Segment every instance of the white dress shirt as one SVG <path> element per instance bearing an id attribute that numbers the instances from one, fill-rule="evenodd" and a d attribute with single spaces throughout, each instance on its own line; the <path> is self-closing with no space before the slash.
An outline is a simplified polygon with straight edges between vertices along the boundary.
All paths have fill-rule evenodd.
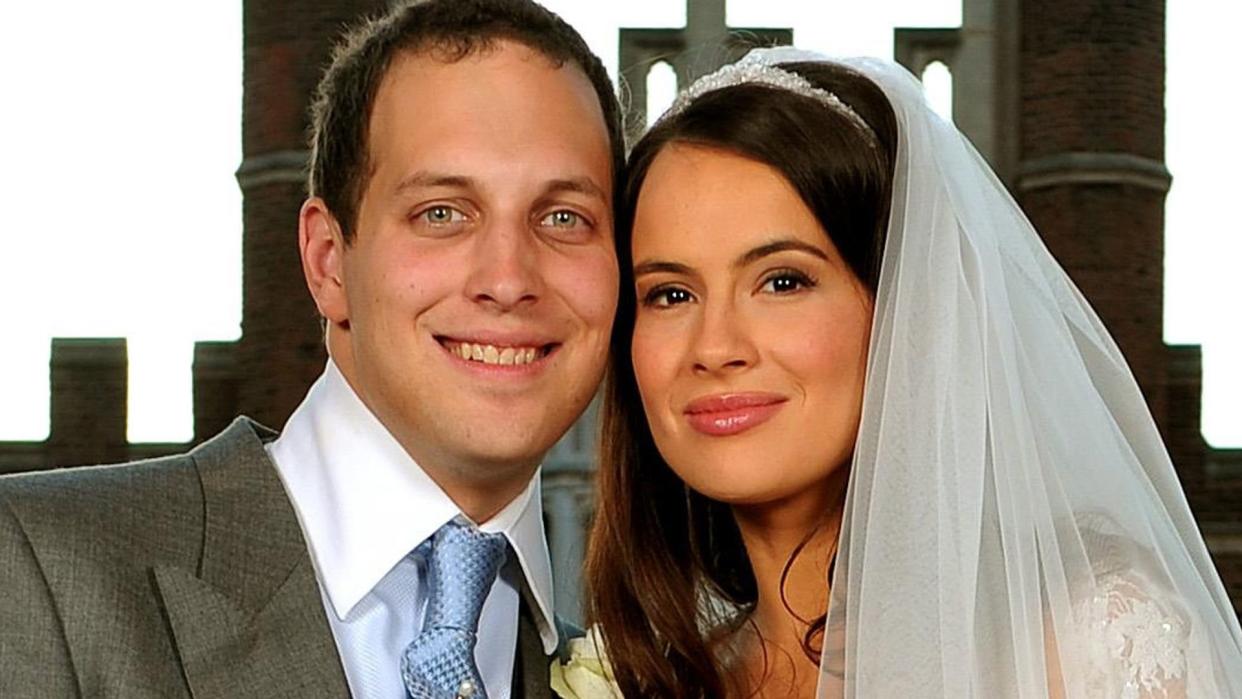
<path id="1" fill-rule="evenodd" d="M 425 561 L 413 551 L 445 523 L 462 513 L 440 487 L 422 470 L 357 396 L 331 360 L 280 436 L 266 447 L 286 488 L 308 544 L 328 618 L 352 694 L 359 699 L 404 699 L 407 695 L 399 671 L 402 652 L 420 631 L 426 602 Z M 522 576 L 533 596 L 532 610 L 545 652 L 552 653 L 557 645 L 550 562 L 544 533 L 538 473 L 522 493 L 479 529 L 504 534 L 517 559 L 507 561 L 483 604 L 475 656 L 484 683 L 492 699 L 509 699 L 514 666 Z"/>

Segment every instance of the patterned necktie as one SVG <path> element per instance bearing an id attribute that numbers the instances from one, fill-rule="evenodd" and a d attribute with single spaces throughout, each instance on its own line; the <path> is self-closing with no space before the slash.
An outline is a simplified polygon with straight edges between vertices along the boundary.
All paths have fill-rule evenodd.
<path id="1" fill-rule="evenodd" d="M 427 581 L 429 593 L 422 631 L 404 651 L 401 661 L 401 674 L 411 699 L 486 699 L 487 695 L 474 659 L 478 623 L 483 603 L 495 580 L 506 553 L 506 540 L 502 534 L 486 534 L 458 518 L 442 526 L 432 537 Z"/>

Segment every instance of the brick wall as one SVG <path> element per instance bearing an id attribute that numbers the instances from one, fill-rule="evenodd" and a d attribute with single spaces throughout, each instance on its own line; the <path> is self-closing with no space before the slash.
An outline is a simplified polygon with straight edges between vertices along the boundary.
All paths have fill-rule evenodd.
<path id="1" fill-rule="evenodd" d="M 326 358 L 318 317 L 303 280 L 297 246 L 297 214 L 305 195 L 302 175 L 308 126 L 307 107 L 337 34 L 361 15 L 384 9 L 382 0 L 265 0 L 245 2 L 243 138 L 244 162 L 238 176 L 244 191 L 243 296 L 243 335 L 236 354 L 239 375 L 237 412 L 245 413 L 274 428 L 280 428 L 321 369 Z"/>
<path id="2" fill-rule="evenodd" d="M 1215 550 L 1215 558 L 1236 605 L 1242 602 L 1242 509 L 1242 450 L 1208 450 L 1199 430 L 1201 375 L 1198 347 L 1165 348 L 1162 341 L 1163 294 L 1164 2 L 1157 0 L 1020 1 L 1019 102 L 1020 164 L 1015 194 L 1055 254 L 1089 298 L 1118 341 L 1151 402 L 1195 513 Z M 383 0 L 249 0 L 245 5 L 243 144 L 245 161 L 237 174 L 245 195 L 243 338 L 239 343 L 200 343 L 196 349 L 194 374 L 195 442 L 215 433 L 240 412 L 279 428 L 321 368 L 324 358 L 319 323 L 302 278 L 296 243 L 297 212 L 302 200 L 307 103 L 329 52 L 331 38 L 352 19 L 385 6 Z M 55 340 L 52 364 L 52 434 L 47 442 L 0 443 L 0 472 L 126 460 L 180 451 L 187 445 L 125 443 L 126 365 L 124 340 Z M 1112 160 L 1081 158 L 1103 154 Z"/>
<path id="3" fill-rule="evenodd" d="M 1164 168 L 1165 4 L 1162 0 L 1020 0 L 1018 199 L 1052 251 L 1090 301 L 1121 347 L 1161 428 L 1188 499 L 1235 605 L 1242 610 L 1242 450 L 1213 450 L 1203 441 L 1200 425 L 1202 381 L 1200 348 L 1163 345 L 1164 201 L 1170 178 Z"/>
<path id="4" fill-rule="evenodd" d="M 120 462 L 162 455 L 184 450 L 185 445 L 164 443 L 132 444 L 127 441 L 127 393 L 128 369 L 126 340 L 122 338 L 57 338 L 52 341 L 50 365 L 51 391 L 49 408 L 50 432 L 48 439 L 40 442 L 0 442 L 0 474 L 43 469 L 53 466 L 74 466 Z"/>
<path id="5" fill-rule="evenodd" d="M 199 443 L 223 430 L 238 414 L 238 397 L 240 378 L 238 371 L 236 342 L 198 342 L 195 347 L 192 369 L 193 381 L 194 441 Z"/>
<path id="6" fill-rule="evenodd" d="M 303 280 L 297 245 L 297 215 L 303 199 L 308 104 L 334 42 L 344 27 L 387 6 L 385 0 L 252 0 L 244 3 L 244 90 L 242 132 L 244 160 L 237 173 L 243 192 L 243 338 L 237 343 L 198 343 L 194 363 L 195 443 L 215 433 L 241 412 L 279 429 L 324 365 L 325 355 L 318 317 Z M 133 445 L 126 442 L 126 394 L 127 368 L 124 340 L 54 340 L 52 367 L 52 434 L 47 442 L 0 442 L 0 472 L 120 461 L 182 450 L 188 445 Z"/>
<path id="7" fill-rule="evenodd" d="M 1235 611 L 1242 617 L 1242 554 L 1220 554 L 1215 557 L 1215 562 L 1225 584 L 1226 590 L 1233 603 Z"/>
<path id="8" fill-rule="evenodd" d="M 126 340 L 120 338 L 91 340 L 74 338 L 57 340 L 53 345 L 50 369 L 51 379 L 50 419 L 51 427 L 48 443 L 48 454 L 53 462 L 63 464 L 82 464 L 97 461 L 122 461 L 127 455 L 127 389 L 128 373 Z"/>
<path id="9" fill-rule="evenodd" d="M 1038 170 L 1042 177 L 1019 178 L 1019 200 L 1048 245 L 1092 303 L 1121 346 L 1161 426 L 1166 423 L 1165 352 L 1162 335 L 1163 301 L 1163 211 L 1165 192 L 1150 169 L 1164 169 L 1164 0 L 1052 0 L 1021 3 L 1020 94 L 1020 173 Z"/>

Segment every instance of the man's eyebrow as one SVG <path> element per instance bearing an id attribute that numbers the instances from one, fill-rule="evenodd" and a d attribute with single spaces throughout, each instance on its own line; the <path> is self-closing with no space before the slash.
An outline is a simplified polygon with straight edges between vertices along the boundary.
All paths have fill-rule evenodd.
<path id="1" fill-rule="evenodd" d="M 806 253 L 821 259 L 827 262 L 831 261 L 827 253 L 818 247 L 806 242 L 791 237 L 770 242 L 756 247 L 739 256 L 732 265 L 736 268 L 744 267 L 764 257 L 781 252 L 793 250 Z"/>
<path id="2" fill-rule="evenodd" d="M 475 188 L 476 184 L 474 179 L 467 176 L 427 171 L 418 171 L 401 180 L 395 188 L 398 193 L 412 189 L 437 187 L 454 188 Z M 545 187 L 545 194 L 564 192 L 580 193 L 607 202 L 608 198 L 603 189 L 587 176 L 556 179 L 549 181 Z"/>
<path id="3" fill-rule="evenodd" d="M 693 270 L 688 266 L 684 264 L 675 262 L 658 260 L 648 260 L 637 264 L 633 269 L 633 276 L 637 278 L 647 274 L 660 273 L 666 273 L 686 275 L 692 274 Z"/>
<path id="4" fill-rule="evenodd" d="M 426 171 L 418 171 L 401 180 L 397 186 L 395 191 L 399 193 L 409 190 L 426 187 L 443 187 L 468 188 L 473 187 L 474 181 L 471 177 Z"/>
<path id="5" fill-rule="evenodd" d="M 552 180 L 547 184 L 545 190 L 548 194 L 566 192 L 577 193 L 596 198 L 606 203 L 609 198 L 600 186 L 587 176 L 556 179 Z"/>

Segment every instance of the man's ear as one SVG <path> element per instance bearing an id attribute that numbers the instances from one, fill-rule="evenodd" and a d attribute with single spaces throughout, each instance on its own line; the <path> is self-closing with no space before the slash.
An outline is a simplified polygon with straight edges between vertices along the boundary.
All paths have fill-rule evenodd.
<path id="1" fill-rule="evenodd" d="M 347 323 L 349 314 L 344 281 L 344 258 L 346 247 L 341 227 L 322 199 L 314 197 L 306 200 L 302 206 L 299 216 L 299 245 L 304 275 L 310 292 L 314 298 L 320 314 L 331 324 Z"/>

